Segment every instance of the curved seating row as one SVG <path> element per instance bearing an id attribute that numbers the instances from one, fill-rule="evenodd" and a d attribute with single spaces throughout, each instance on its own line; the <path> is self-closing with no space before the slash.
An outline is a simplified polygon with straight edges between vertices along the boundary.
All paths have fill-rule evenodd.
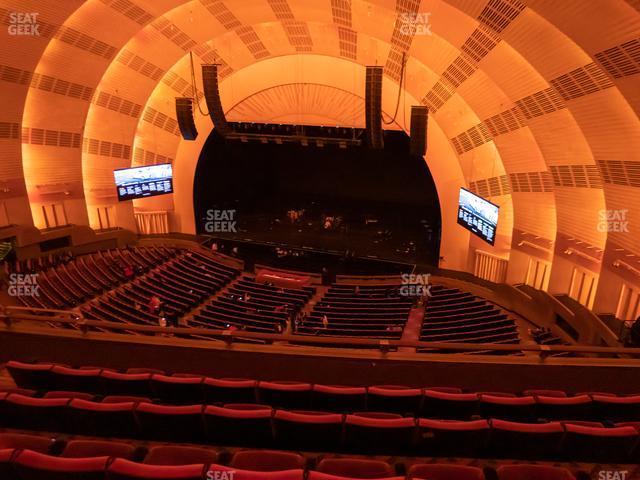
<path id="1" fill-rule="evenodd" d="M 518 421 L 555 420 L 578 420 L 608 422 L 640 421 L 640 394 L 620 396 L 596 392 L 567 396 L 565 392 L 552 390 L 527 390 L 520 396 L 497 392 L 466 392 L 454 387 L 416 388 L 386 385 L 365 387 L 311 384 L 303 382 L 258 381 L 250 379 L 214 378 L 187 374 L 167 375 L 163 372 L 145 372 L 134 369 L 129 373 L 91 367 L 78 369 L 46 363 L 34 364 L 11 361 L 6 366 L 19 388 L 40 391 L 83 392 L 93 394 L 140 397 L 168 404 L 222 404 L 233 403 L 262 404 L 277 408 L 304 409 L 344 413 L 363 411 L 375 411 L 444 419 L 470 419 L 476 416 Z"/>
<path id="2" fill-rule="evenodd" d="M 431 285 L 429 290 L 430 294 L 426 302 L 424 319 L 419 340 L 425 341 L 444 342 L 488 343 L 511 344 L 519 342 L 517 327 L 513 318 L 495 305 L 466 291 L 441 285 Z"/>
<path id="3" fill-rule="evenodd" d="M 273 409 L 262 405 L 232 404 L 223 406 L 209 405 L 161 405 L 124 399 L 115 401 L 97 402 L 76 398 L 36 398 L 14 393 L 0 395 L 0 427 L 124 438 L 142 438 L 159 441 L 186 442 L 203 442 L 226 445 L 292 448 L 305 450 L 338 451 L 372 454 L 424 455 L 553 459 L 558 458 L 625 462 L 639 454 L 640 422 L 620 423 L 608 428 L 596 422 L 572 421 L 560 422 L 526 423 L 492 419 L 462 421 L 407 417 L 385 413 L 367 412 L 351 414 L 342 414 L 314 411 Z"/>
<path id="4" fill-rule="evenodd" d="M 100 480 L 170 479 L 177 480 L 343 480 L 366 479 L 415 480 L 419 479 L 438 480 L 485 480 L 485 470 L 498 480 L 574 480 L 572 473 L 566 468 L 541 465 L 503 465 L 494 470 L 461 464 L 416 462 L 406 466 L 400 465 L 393 466 L 383 460 L 325 457 L 313 465 L 300 454 L 289 452 L 262 450 L 248 450 L 235 452 L 228 463 L 221 463 L 218 451 L 196 447 L 166 445 L 151 447 L 142 459 L 134 459 L 136 447 L 127 443 L 78 440 L 69 442 L 59 456 L 50 455 L 37 437 L 22 435 L 7 439 L 0 434 L 0 475 L 7 480 L 38 480 L 42 478 Z"/>
<path id="5" fill-rule="evenodd" d="M 399 295 L 400 285 L 355 285 L 333 284 L 318 303 L 314 307 L 309 316 L 296 327 L 295 334 L 307 335 L 353 337 L 399 339 L 405 327 L 412 304 L 412 299 Z M 327 316 L 328 326 L 323 325 L 323 316 Z"/>

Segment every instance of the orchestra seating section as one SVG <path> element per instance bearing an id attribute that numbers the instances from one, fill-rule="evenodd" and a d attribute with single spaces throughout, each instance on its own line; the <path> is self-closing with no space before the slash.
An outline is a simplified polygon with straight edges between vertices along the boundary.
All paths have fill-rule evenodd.
<path id="1" fill-rule="evenodd" d="M 295 333 L 305 335 L 391 339 L 400 339 L 407 321 L 412 305 L 412 299 L 399 294 L 400 285 L 359 285 L 333 284 L 318 303 L 314 307 L 312 312 L 298 326 Z M 323 318 L 326 314 L 328 326 L 323 325 Z"/>
<path id="2" fill-rule="evenodd" d="M 420 336 L 421 341 L 442 342 L 485 343 L 504 344 L 519 344 L 519 337 L 516 323 L 511 315 L 505 312 L 493 303 L 457 288 L 451 288 L 440 285 L 432 285 L 430 290 L 431 296 L 427 299 L 424 318 Z"/>
<path id="3" fill-rule="evenodd" d="M 175 326 L 274 334 L 289 333 L 301 336 L 365 339 L 507 344 L 519 344 L 518 328 L 512 315 L 494 304 L 467 291 L 431 284 L 423 318 L 415 299 L 401 294 L 401 285 L 373 283 L 371 278 L 365 276 L 359 284 L 334 283 L 328 287 L 281 288 L 270 283 L 259 283 L 252 275 L 230 266 L 204 250 L 150 245 L 106 250 L 76 257 L 67 257 L 53 266 L 39 260 L 38 282 L 40 296 L 19 296 L 25 306 L 75 310 L 87 319 L 139 326 L 159 326 L 161 316 L 166 317 L 168 327 Z M 154 335 L 146 331 L 93 325 L 85 328 L 94 331 L 129 333 L 135 335 Z M 196 333 L 182 337 L 209 340 L 222 338 L 219 334 Z M 161 312 L 149 310 L 149 302 L 154 295 L 162 302 Z M 417 321 L 409 336 L 403 336 L 410 315 Z M 238 342 L 265 343 L 271 340 L 235 337 Z M 53 326 L 80 329 L 80 324 L 48 322 Z M 463 352 L 497 354 L 498 350 L 479 349 Z M 344 343 L 344 347 L 367 348 L 367 345 Z M 542 339 L 541 343 L 555 344 L 555 339 Z M 461 352 L 453 347 L 438 352 Z M 518 351 L 510 350 L 508 354 L 523 355 Z M 418 348 L 419 352 L 434 349 Z"/>
<path id="4" fill-rule="evenodd" d="M 17 386 L 0 393 L 0 424 L 2 428 L 155 441 L 167 441 L 239 447 L 289 449 L 353 454 L 483 458 L 504 458 L 541 461 L 567 461 L 636 463 L 640 452 L 640 395 L 619 396 L 611 393 L 591 392 L 570 394 L 556 390 L 528 390 L 519 394 L 492 392 L 465 392 L 455 387 L 350 386 L 322 385 L 288 381 L 259 381 L 248 379 L 229 379 L 137 369 L 121 372 L 93 367 L 78 368 L 42 363 L 31 364 L 12 361 L 6 365 Z"/>
<path id="5" fill-rule="evenodd" d="M 37 279 L 39 290 L 39 296 L 19 296 L 20 300 L 27 306 L 37 308 L 67 309 L 74 307 L 118 286 L 128 280 L 123 269 L 125 265 L 131 266 L 134 274 L 141 274 L 154 267 L 161 262 L 176 255 L 176 249 L 171 248 L 151 246 L 98 251 L 94 253 L 77 257 L 71 257 L 55 265 L 34 264 L 28 273 L 37 273 Z"/>
<path id="6" fill-rule="evenodd" d="M 245 275 L 206 305 L 189 323 L 195 326 L 222 329 L 227 329 L 233 327 L 239 330 L 266 333 L 281 333 L 285 331 L 287 326 L 287 321 L 294 317 L 307 303 L 317 290 L 313 287 L 305 287 L 301 289 L 287 289 L 257 282 L 252 278 Z"/>
<path id="7" fill-rule="evenodd" d="M 150 313 L 146 308 L 150 298 L 155 295 L 163 302 L 166 316 L 174 323 L 198 305 L 217 292 L 238 275 L 239 271 L 219 263 L 203 254 L 189 250 L 182 250 L 173 257 L 164 261 L 145 275 L 136 278 L 128 284 L 93 301 L 83 311 L 86 317 L 99 320 L 140 324 L 158 325 L 158 315 Z"/>

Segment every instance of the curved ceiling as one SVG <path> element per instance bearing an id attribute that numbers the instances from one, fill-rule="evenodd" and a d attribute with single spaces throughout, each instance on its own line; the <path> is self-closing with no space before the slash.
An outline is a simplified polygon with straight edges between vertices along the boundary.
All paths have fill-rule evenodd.
<path id="1" fill-rule="evenodd" d="M 238 119 L 265 121 L 295 116 L 306 121 L 332 120 L 327 112 L 360 115 L 361 105 L 345 106 L 344 102 L 364 96 L 363 66 L 372 64 L 385 65 L 385 103 L 394 104 L 402 56 L 407 58 L 405 95 L 430 107 L 430 122 L 443 132 L 463 178 L 460 183 L 512 210 L 513 219 L 494 252 L 503 255 L 525 255 L 558 265 L 569 262 L 596 274 L 620 257 L 640 273 L 640 156 L 640 11 L 632 0 L 587 1 L 511 0 L 77 0 L 56 1 L 2 0 L 0 13 L 7 25 L 18 23 L 15 13 L 36 13 L 37 35 L 8 36 L 0 48 L 3 98 L 7 98 L 2 121 L 7 133 L 1 149 L 7 160 L 0 168 L 0 181 L 8 185 L 4 197 L 12 199 L 12 212 L 25 212 L 27 197 L 36 226 L 44 226 L 40 208 L 48 202 L 64 202 L 68 221 L 95 226 L 95 208 L 114 205 L 112 170 L 132 164 L 179 160 L 180 143 L 173 105 L 174 96 L 190 95 L 189 51 L 197 63 L 221 63 L 223 105 Z M 350 73 L 340 66 L 341 78 L 319 81 L 333 71 L 309 72 L 309 55 L 339 59 L 352 65 Z M 268 65 L 279 57 L 291 57 L 289 70 L 247 79 L 239 73 L 253 65 Z M 602 227 L 603 215 L 626 211 L 627 232 Z M 313 82 L 315 93 L 333 88 L 332 98 L 310 99 L 290 94 Z M 117 215 L 122 226 L 130 225 L 133 212 L 123 210 Z M 550 286 L 564 282 L 566 276 L 560 267 Z M 628 281 L 640 285 L 634 273 Z"/>

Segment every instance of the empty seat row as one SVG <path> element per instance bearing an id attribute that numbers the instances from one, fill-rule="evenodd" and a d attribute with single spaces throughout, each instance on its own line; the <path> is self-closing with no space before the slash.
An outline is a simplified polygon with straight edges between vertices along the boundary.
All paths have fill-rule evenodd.
<path id="1" fill-rule="evenodd" d="M 347 413 L 362 411 L 376 411 L 442 419 L 470 419 L 475 416 L 519 421 L 548 420 L 587 420 L 617 422 L 628 421 L 640 421 L 640 395 L 617 396 L 603 393 L 583 394 L 568 396 L 562 392 L 546 390 L 528 390 L 521 396 L 499 393 L 466 393 L 456 388 L 439 387 L 422 389 L 398 386 L 372 386 L 368 387 L 325 385 L 288 381 L 259 381 L 247 379 L 222 379 L 191 375 L 166 375 L 159 373 L 122 373 L 107 369 L 93 368 L 76 369 L 54 364 L 31 364 L 13 361 L 6 365 L 19 388 L 31 390 L 81 392 L 114 396 L 134 396 L 169 404 L 200 404 L 255 403 L 277 408 L 296 409 L 309 409 Z"/>
<path id="2" fill-rule="evenodd" d="M 35 437 L 30 435 L 0 435 L 0 475 L 6 480 L 28 480 L 44 478 L 60 480 L 73 479 L 168 479 L 189 480 L 193 479 L 278 480 L 337 480 L 370 478 L 402 480 L 405 476 L 400 476 L 397 470 L 406 471 L 406 479 L 453 480 L 485 480 L 484 469 L 474 466 L 439 463 L 410 463 L 405 467 L 392 465 L 382 460 L 373 459 L 323 456 L 317 463 L 312 462 L 313 470 L 307 470 L 309 462 L 300 454 L 289 452 L 266 450 L 245 450 L 234 453 L 228 464 L 220 463 L 220 457 L 217 451 L 198 447 L 165 445 L 153 446 L 140 458 L 134 458 L 141 449 L 127 443 L 85 440 L 71 440 L 59 456 L 51 455 L 46 445 L 49 439 Z M 563 468 L 538 465 L 506 465 L 498 467 L 495 472 L 490 468 L 485 469 L 500 480 L 570 480 L 574 478 L 570 471 Z"/>
<path id="3" fill-rule="evenodd" d="M 597 459 L 605 461 L 624 461 L 639 453 L 638 447 L 640 422 L 620 424 L 608 429 L 596 422 L 566 422 L 524 423 L 494 419 L 463 421 L 425 419 L 378 413 L 340 414 L 323 412 L 274 410 L 266 406 L 239 404 L 225 406 L 203 405 L 172 406 L 130 401 L 103 403 L 67 398 L 32 398 L 17 394 L 0 394 L 0 426 L 12 428 L 112 437 L 143 438 L 152 440 L 202 442 L 225 445 L 295 448 L 309 450 L 357 452 L 361 453 L 475 456 L 506 456 L 510 458 L 566 458 Z"/>

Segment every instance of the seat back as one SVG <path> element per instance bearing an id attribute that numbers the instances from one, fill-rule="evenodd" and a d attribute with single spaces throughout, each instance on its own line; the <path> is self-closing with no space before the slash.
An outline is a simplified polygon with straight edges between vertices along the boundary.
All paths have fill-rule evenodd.
<path id="1" fill-rule="evenodd" d="M 235 453 L 232 458 L 229 464 L 230 467 L 245 470 L 268 472 L 303 469 L 305 465 L 305 458 L 296 453 L 290 452 L 267 450 L 243 450 Z"/>
<path id="2" fill-rule="evenodd" d="M 330 450 L 341 445 L 342 439 L 343 416 L 339 414 L 307 412 L 293 412 L 281 410 L 277 410 L 273 417 L 276 444 L 282 448 L 296 448 L 304 450 Z"/>
<path id="3" fill-rule="evenodd" d="M 449 456 L 472 457 L 480 455 L 485 451 L 490 431 L 490 426 L 488 420 L 479 420 L 469 421 L 422 419 L 418 419 L 418 450 L 421 455 L 436 456 Z"/>
<path id="4" fill-rule="evenodd" d="M 100 391 L 99 387 L 101 370 L 97 368 L 77 369 L 55 365 L 50 372 L 52 389 L 65 391 L 82 392 L 94 394 Z"/>
<path id="5" fill-rule="evenodd" d="M 219 456 L 217 451 L 212 449 L 206 448 L 187 446 L 162 445 L 150 448 L 144 460 L 144 463 L 154 465 L 173 465 L 208 464 L 217 463 Z"/>
<path id="6" fill-rule="evenodd" d="M 96 402 L 79 399 L 73 399 L 69 405 L 68 411 L 69 423 L 70 428 L 74 433 L 88 435 L 95 435 L 109 437 L 120 437 L 129 438 L 138 436 L 138 428 L 135 413 L 135 402 L 108 403 Z"/>
<path id="7" fill-rule="evenodd" d="M 364 411 L 366 408 L 366 387 L 351 387 L 339 386 L 319 385 L 317 384 L 312 387 L 311 397 L 312 408 L 319 410 L 343 413 L 352 413 L 358 411 Z"/>
<path id="8" fill-rule="evenodd" d="M 367 408 L 372 411 L 389 412 L 415 416 L 419 411 L 422 399 L 422 390 L 415 388 L 410 388 L 398 386 L 373 386 L 368 388 L 367 397 Z"/>
<path id="9" fill-rule="evenodd" d="M 25 434 L 4 432 L 5 433 L 0 433 L 0 450 L 7 449 L 27 449 L 45 454 L 50 452 L 51 448 L 55 443 L 55 438 L 51 438 L 47 436 Z"/>
<path id="10" fill-rule="evenodd" d="M 386 419 L 378 419 L 355 415 L 347 415 L 345 422 L 345 446 L 348 451 L 363 453 L 382 454 L 405 453 L 413 449 L 415 441 L 416 424 L 414 418 Z"/>
<path id="11" fill-rule="evenodd" d="M 206 474 L 208 466 L 203 464 L 181 465 L 177 466 L 157 465 L 153 465 L 137 463 L 122 459 L 116 459 L 109 466 L 107 475 L 109 480 L 128 480 L 147 479 L 161 480 L 165 479 L 178 480 L 209 480 Z"/>
<path id="12" fill-rule="evenodd" d="M 32 364 L 15 361 L 9 361 L 6 366 L 7 369 L 17 385 L 22 388 L 36 390 L 49 390 L 51 387 L 51 370 L 54 366 L 53 364 L 43 363 Z"/>
<path id="13" fill-rule="evenodd" d="M 557 458 L 560 451 L 561 444 L 564 434 L 564 428 L 560 422 L 553 422 L 538 424 L 519 423 L 495 419 L 491 421 L 492 428 L 489 447 L 492 457 L 536 459 Z"/>
<path id="14" fill-rule="evenodd" d="M 221 444 L 257 447 L 271 446 L 273 442 L 272 424 L 271 420 L 272 412 L 271 408 L 254 410 L 225 408 L 209 405 L 204 409 L 204 420 L 208 441 L 215 444 Z"/>
<path id="15" fill-rule="evenodd" d="M 225 404 L 230 403 L 256 403 L 256 383 L 254 380 L 242 379 L 227 379 L 205 378 L 202 386 L 204 391 L 205 402 L 208 404 L 219 403 Z"/>
<path id="16" fill-rule="evenodd" d="M 293 382 L 274 382 L 260 381 L 258 384 L 258 399 L 260 403 L 270 405 L 274 408 L 297 409 L 309 409 L 311 405 L 311 386 L 309 383 Z"/>
<path id="17" fill-rule="evenodd" d="M 409 470 L 408 475 L 408 480 L 417 479 L 440 480 L 485 480 L 483 470 L 477 467 L 458 465 L 434 464 L 413 464 Z"/>
<path id="18" fill-rule="evenodd" d="M 50 456 L 42 454 L 29 450 L 23 450 L 17 454 L 12 462 L 20 480 L 105 480 L 105 470 L 109 460 L 108 456 L 81 458 L 66 458 Z"/>
<path id="19" fill-rule="evenodd" d="M 452 393 L 435 390 L 425 389 L 424 394 L 421 416 L 425 418 L 467 420 L 478 413 L 478 409 L 479 399 L 477 394 L 473 393 Z"/>
<path id="20" fill-rule="evenodd" d="M 570 471 L 564 468 L 542 465 L 506 465 L 498 468 L 497 472 L 499 480 L 576 480 Z"/>
<path id="21" fill-rule="evenodd" d="M 67 406 L 71 399 L 67 398 L 47 399 L 30 397 L 17 394 L 11 394 L 6 397 L 5 402 L 0 402 L 0 422 L 4 427 L 17 428 L 29 430 L 59 432 L 67 431 L 68 423 L 66 422 Z"/>
<path id="22" fill-rule="evenodd" d="M 145 438 L 155 440 L 161 440 L 178 442 L 201 441 L 204 437 L 204 427 L 202 419 L 203 405 L 175 406 L 158 405 L 142 402 L 137 405 L 135 409 L 136 416 L 138 420 L 141 435 Z"/>
<path id="23" fill-rule="evenodd" d="M 316 468 L 318 472 L 341 477 L 364 478 L 381 478 L 392 477 L 395 473 L 393 467 L 387 462 L 380 460 L 376 460 L 353 458 L 324 458 L 318 464 Z"/>
<path id="24" fill-rule="evenodd" d="M 84 440 L 71 440 L 65 447 L 60 457 L 71 458 L 80 458 L 104 456 L 113 457 L 117 457 L 132 460 L 136 453 L 136 447 L 130 444 L 122 442 L 110 441 Z"/>
<path id="25" fill-rule="evenodd" d="M 103 370 L 100 375 L 100 386 L 101 390 L 104 395 L 138 396 L 151 398 L 153 394 L 150 384 L 151 374 L 142 372 L 140 373 L 121 373 Z"/>
<path id="26" fill-rule="evenodd" d="M 155 398 L 159 399 L 163 403 L 179 405 L 191 405 L 203 403 L 204 399 L 204 394 L 202 386 L 204 379 L 203 377 L 181 377 L 161 375 L 152 375 L 150 382 Z"/>

